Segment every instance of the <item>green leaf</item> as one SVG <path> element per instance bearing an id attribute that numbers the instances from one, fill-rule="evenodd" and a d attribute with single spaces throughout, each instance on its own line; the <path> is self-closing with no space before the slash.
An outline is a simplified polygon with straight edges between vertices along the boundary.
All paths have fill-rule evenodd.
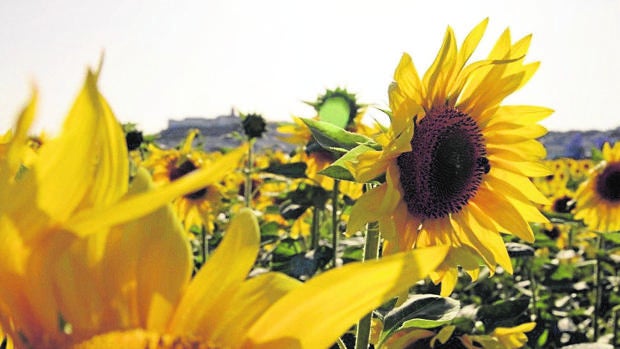
<path id="1" fill-rule="evenodd" d="M 599 148 L 595 147 L 592 147 L 591 150 L 591 157 L 592 159 L 595 163 L 598 162 L 602 161 L 604 159 L 603 156 L 602 152 Z"/>
<path id="2" fill-rule="evenodd" d="M 326 168 L 317 173 L 328 176 L 337 179 L 352 181 L 355 181 L 355 179 L 345 165 L 345 163 L 353 163 L 357 161 L 357 157 L 362 154 L 368 151 L 374 150 L 373 148 L 367 145 L 359 145 L 346 153 Z"/>
<path id="3" fill-rule="evenodd" d="M 290 238 L 287 238 L 282 240 L 276 247 L 273 252 L 273 261 L 281 262 L 289 259 L 293 256 L 302 252 L 303 250 L 303 246 L 299 240 Z"/>
<path id="4" fill-rule="evenodd" d="M 349 120 L 350 108 L 348 102 L 342 97 L 333 97 L 324 101 L 320 108 L 318 112 L 319 118 L 323 121 L 331 123 L 331 124 L 341 128 L 345 128 Z"/>
<path id="5" fill-rule="evenodd" d="M 549 330 L 547 329 L 545 329 L 542 334 L 538 337 L 537 342 L 538 346 L 540 347 L 544 347 L 547 342 L 549 334 Z"/>
<path id="6" fill-rule="evenodd" d="M 401 306 L 390 311 L 384 318 L 384 328 L 379 342 L 383 342 L 397 331 L 406 328 L 434 328 L 445 324 L 455 318 L 460 309 L 460 305 L 458 301 L 451 298 L 430 294 L 423 294 L 419 295 L 414 295 Z"/>
<path id="7" fill-rule="evenodd" d="M 615 233 L 611 233 L 601 234 L 601 235 L 604 239 L 612 242 L 616 244 L 620 244 L 620 232 L 613 232 Z"/>
<path id="8" fill-rule="evenodd" d="M 279 240 L 280 236 L 279 236 L 278 232 L 280 228 L 277 222 L 269 222 L 265 223 L 260 226 L 261 238 L 261 243 L 273 243 Z"/>
<path id="9" fill-rule="evenodd" d="M 491 332 L 497 327 L 513 327 L 524 321 L 519 322 L 519 318 L 527 312 L 530 302 L 530 298 L 524 297 L 519 299 L 500 301 L 490 305 L 483 305 L 478 309 L 477 316 L 485 325 L 485 332 Z"/>
<path id="10" fill-rule="evenodd" d="M 306 178 L 307 164 L 302 162 L 292 162 L 294 163 L 282 164 L 271 164 L 266 168 L 261 171 L 265 172 L 284 176 L 288 178 Z"/>
<path id="11" fill-rule="evenodd" d="M 317 142 L 324 148 L 333 152 L 344 153 L 362 144 L 364 144 L 376 150 L 380 150 L 382 148 L 378 144 L 368 137 L 363 135 L 346 131 L 344 128 L 339 127 L 327 122 L 310 119 L 302 118 L 302 121 L 308 126 Z"/>
<path id="12" fill-rule="evenodd" d="M 556 281 L 565 280 L 572 280 L 574 276 L 575 268 L 573 265 L 567 264 L 560 264 L 553 274 L 551 275 L 551 279 Z"/>

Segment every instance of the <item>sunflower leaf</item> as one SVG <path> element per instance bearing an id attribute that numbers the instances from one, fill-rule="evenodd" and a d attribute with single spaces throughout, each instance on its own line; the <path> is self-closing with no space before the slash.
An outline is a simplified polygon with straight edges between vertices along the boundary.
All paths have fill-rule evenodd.
<path id="1" fill-rule="evenodd" d="M 392 310 L 385 315 L 384 320 L 384 328 L 381 337 L 380 342 L 382 342 L 398 331 L 407 328 L 435 328 L 443 325 L 454 319 L 460 309 L 460 303 L 454 299 L 431 294 L 423 294 L 413 296 L 402 305 Z"/>
<path id="2" fill-rule="evenodd" d="M 478 310 L 477 315 L 478 319 L 484 323 L 486 332 L 490 332 L 497 327 L 512 327 L 524 322 L 523 316 L 526 316 L 530 301 L 530 297 L 523 297 L 517 299 L 500 301 L 490 305 L 482 305 Z"/>
<path id="3" fill-rule="evenodd" d="M 307 164 L 302 162 L 293 162 L 295 163 L 279 164 L 271 164 L 266 168 L 262 169 L 262 171 L 278 175 L 284 176 L 288 178 L 306 178 L 306 174 Z"/>
<path id="4" fill-rule="evenodd" d="M 330 165 L 317 173 L 328 176 L 337 179 L 351 181 L 355 181 L 353 174 L 349 170 L 346 164 L 356 163 L 358 156 L 369 150 L 374 149 L 369 146 L 363 144 L 354 148 L 343 155 Z"/>
<path id="5" fill-rule="evenodd" d="M 308 126 L 317 142 L 325 149 L 338 153 L 344 153 L 362 144 L 367 145 L 375 149 L 379 150 L 380 146 L 370 138 L 360 134 L 350 132 L 329 122 L 321 121 L 310 119 L 302 118 L 302 121 Z"/>

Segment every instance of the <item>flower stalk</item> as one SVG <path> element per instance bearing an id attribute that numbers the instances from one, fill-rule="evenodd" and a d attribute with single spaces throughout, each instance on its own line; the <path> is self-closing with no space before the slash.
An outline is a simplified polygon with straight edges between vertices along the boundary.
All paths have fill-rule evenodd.
<path id="1" fill-rule="evenodd" d="M 332 263 L 334 268 L 337 267 L 338 255 L 339 234 L 338 225 L 338 205 L 339 187 L 340 181 L 335 178 L 332 193 L 332 244 L 333 248 Z"/>
<path id="2" fill-rule="evenodd" d="M 378 222 L 371 222 L 367 224 L 366 233 L 366 239 L 364 247 L 364 251 L 363 260 L 366 261 L 377 259 L 379 255 L 380 240 L 381 238 Z M 356 340 L 355 349 L 364 349 L 368 348 L 370 336 L 370 332 L 372 316 L 372 312 L 364 316 L 358 323 L 356 329 Z"/>

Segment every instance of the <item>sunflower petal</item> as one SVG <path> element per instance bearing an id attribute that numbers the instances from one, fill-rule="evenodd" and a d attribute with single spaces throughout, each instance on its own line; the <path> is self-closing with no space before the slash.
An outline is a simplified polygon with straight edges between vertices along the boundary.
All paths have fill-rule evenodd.
<path id="1" fill-rule="evenodd" d="M 221 157 L 209 167 L 199 169 L 173 182 L 152 191 L 128 197 L 111 206 L 103 208 L 96 208 L 84 210 L 74 216 L 65 224 L 65 228 L 80 236 L 84 236 L 94 232 L 93 227 L 104 228 L 120 224 L 147 214 L 170 202 L 175 198 L 198 190 L 214 182 L 214 178 L 220 178 L 223 173 L 228 173 L 237 167 L 239 161 L 246 151 L 242 148 L 238 148 Z"/>
<path id="2" fill-rule="evenodd" d="M 406 290 L 415 282 L 426 277 L 444 258 L 448 250 L 447 245 L 424 249 L 419 249 L 390 256 L 371 262 L 349 264 L 314 277 L 303 285 L 290 292 L 268 309 L 261 318 L 256 321 L 246 334 L 247 344 L 269 345 L 270 348 L 282 348 L 275 341 L 279 338 L 295 338 L 287 344 L 300 348 L 324 348 L 330 345 L 357 320 L 392 297 Z M 338 309 L 326 318 L 325 312 Z M 305 301 L 300 304 L 299 299 Z"/>
<path id="3" fill-rule="evenodd" d="M 92 72 L 88 72 L 84 85 L 66 119 L 60 136 L 41 149 L 36 171 L 28 172 L 36 174 L 38 185 L 37 204 L 55 220 L 62 222 L 68 219 L 82 200 L 84 195 L 91 185 L 95 177 L 95 168 L 91 156 L 96 153 L 96 145 L 93 141 L 97 132 L 97 128 L 102 112 L 96 79 Z"/>
<path id="4" fill-rule="evenodd" d="M 225 237 L 213 254 L 193 279 L 175 311 L 168 329 L 173 333 L 195 334 L 200 333 L 200 328 L 217 328 L 217 323 L 216 319 L 224 312 L 227 298 L 239 288 L 247 276 L 256 259 L 259 250 L 260 240 L 260 232 L 256 218 L 249 209 L 242 209 L 231 221 L 226 233 Z"/>
<path id="5" fill-rule="evenodd" d="M 222 313 L 216 328 L 211 330 L 208 334 L 212 341 L 224 347 L 234 347 L 238 339 L 243 337 L 243 334 L 262 316 L 265 311 L 286 294 L 303 284 L 297 280 L 280 273 L 270 272 L 255 277 L 243 283 L 237 291 L 229 298 L 228 303 L 235 306 L 230 306 L 225 313 Z"/>

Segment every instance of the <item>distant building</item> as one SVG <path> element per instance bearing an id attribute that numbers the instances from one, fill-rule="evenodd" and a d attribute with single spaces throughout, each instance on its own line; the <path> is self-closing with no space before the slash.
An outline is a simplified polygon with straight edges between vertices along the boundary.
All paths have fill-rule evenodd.
<path id="1" fill-rule="evenodd" d="M 163 147 L 168 148 L 177 146 L 187 135 L 191 129 L 196 129 L 200 130 L 202 144 L 202 148 L 207 151 L 215 151 L 224 148 L 232 148 L 237 147 L 242 143 L 243 131 L 240 117 L 236 114 L 233 108 L 230 115 L 221 115 L 215 118 L 190 117 L 180 120 L 168 120 L 168 127 L 160 132 L 156 142 Z M 278 124 L 270 122 L 267 125 L 267 130 L 263 137 L 256 140 L 256 149 L 259 150 L 268 148 L 277 149 L 288 152 L 293 150 L 293 146 L 282 141 L 276 138 L 278 134 L 277 130 Z"/>

